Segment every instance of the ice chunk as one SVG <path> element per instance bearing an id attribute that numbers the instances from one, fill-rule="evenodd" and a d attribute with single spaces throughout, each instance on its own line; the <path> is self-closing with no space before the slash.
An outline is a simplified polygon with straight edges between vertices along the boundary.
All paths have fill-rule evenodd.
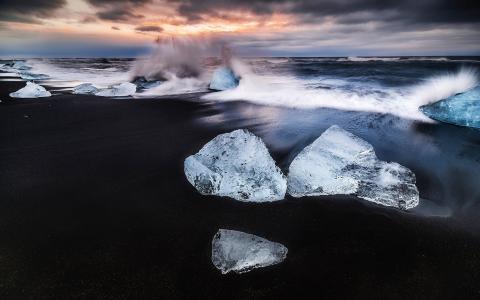
<path id="1" fill-rule="evenodd" d="M 50 97 L 51 93 L 49 92 L 43 87 L 39 85 L 32 82 L 27 82 L 25 87 L 15 92 L 11 93 L 10 92 L 10 97 L 17 98 L 31 98 L 46 97 Z"/>
<path id="2" fill-rule="evenodd" d="M 210 89 L 214 90 L 221 91 L 229 89 L 232 89 L 238 86 L 239 82 L 238 76 L 237 78 L 234 73 L 230 68 L 223 66 L 217 69 L 216 69 L 213 75 L 212 80 L 209 86 Z"/>
<path id="3" fill-rule="evenodd" d="M 335 125 L 328 129 L 310 145 L 303 149 L 292 162 L 289 168 L 288 181 L 288 193 L 295 197 L 343 194 L 352 194 L 364 199 L 383 205 L 407 209 L 417 206 L 419 201 L 419 196 L 414 173 L 408 169 L 396 163 L 389 163 L 381 161 L 376 157 L 373 147 L 367 142 Z"/>
<path id="4" fill-rule="evenodd" d="M 72 94 L 94 94 L 98 92 L 99 91 L 95 86 L 90 83 L 84 83 L 74 87 Z"/>
<path id="5" fill-rule="evenodd" d="M 476 87 L 463 93 L 459 94 L 453 96 L 429 105 L 423 106 L 420 109 L 424 114 L 433 119 L 443 122 L 457 125 L 478 128 L 480 128 L 480 86 Z"/>
<path id="6" fill-rule="evenodd" d="M 188 181 L 201 193 L 207 195 L 217 195 L 230 197 L 240 201 L 263 202 L 282 200 L 285 194 L 287 185 L 285 177 L 275 163 L 262 140 L 246 130 L 237 130 L 230 133 L 222 134 L 216 137 L 205 145 L 197 154 L 190 156 L 185 160 L 184 169 Z"/>
<path id="7" fill-rule="evenodd" d="M 22 79 L 27 80 L 45 80 L 50 78 L 48 75 L 44 74 L 37 74 L 25 71 L 21 71 L 19 74 Z"/>
<path id="8" fill-rule="evenodd" d="M 151 81 L 147 80 L 144 76 L 140 76 L 135 78 L 132 83 L 134 83 L 137 87 L 140 90 L 144 90 L 152 88 L 159 86 L 162 82 L 157 80 L 158 81 Z"/>
<path id="9" fill-rule="evenodd" d="M 272 242 L 268 240 L 255 235 L 233 230 L 220 229 L 215 235 L 212 241 L 212 261 L 215 267 L 225 274 L 233 271 L 237 273 L 245 273 L 257 268 L 273 265 L 280 263 L 286 258 L 288 250 L 285 246 L 279 243 Z"/>
<path id="10" fill-rule="evenodd" d="M 27 65 L 25 61 L 15 61 L 12 66 L 12 68 L 19 70 L 30 70 L 31 68 L 31 67 Z"/>
<path id="11" fill-rule="evenodd" d="M 96 93 L 94 94 L 98 96 L 109 97 L 123 97 L 130 96 L 136 93 L 137 86 L 132 83 L 127 82 L 116 85 L 115 85 L 107 89 L 100 90 L 100 91 Z"/>

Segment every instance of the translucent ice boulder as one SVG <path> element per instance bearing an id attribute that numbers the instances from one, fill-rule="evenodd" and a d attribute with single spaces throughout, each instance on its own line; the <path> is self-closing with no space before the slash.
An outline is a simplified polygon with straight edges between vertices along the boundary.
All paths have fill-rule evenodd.
<path id="1" fill-rule="evenodd" d="M 90 83 L 84 83 L 74 87 L 74 88 L 72 92 L 74 94 L 95 94 L 99 91 L 95 86 Z"/>
<path id="2" fill-rule="evenodd" d="M 51 93 L 49 92 L 43 87 L 39 85 L 32 82 L 27 82 L 25 87 L 15 92 L 11 93 L 10 92 L 10 97 L 17 98 L 33 98 L 46 97 L 50 97 Z"/>
<path id="3" fill-rule="evenodd" d="M 151 81 L 147 80 L 144 76 L 135 77 L 132 83 L 136 85 L 138 90 L 144 90 L 152 88 L 159 86 L 162 82 L 157 80 Z"/>
<path id="4" fill-rule="evenodd" d="M 421 107 L 421 111 L 430 118 L 443 122 L 457 125 L 478 128 L 480 128 L 480 86 L 476 87 L 463 93 L 455 95 L 446 99 Z"/>
<path id="5" fill-rule="evenodd" d="M 405 209 L 411 209 L 419 204 L 419 193 L 415 184 L 416 180 L 414 173 L 408 169 L 394 162 L 390 163 L 381 161 L 376 157 L 373 147 L 367 142 L 335 125 L 328 129 L 310 145 L 303 149 L 292 162 L 289 168 L 288 181 L 288 193 L 295 197 L 342 194 L 346 195 L 350 194 L 380 204 Z"/>
<path id="6" fill-rule="evenodd" d="M 262 140 L 246 130 L 237 130 L 232 132 L 219 135 L 205 145 L 197 154 L 190 156 L 185 160 L 184 169 L 187 179 L 202 195 L 216 195 L 230 197 L 240 201 L 255 202 L 269 202 L 283 199 L 287 188 L 286 178 L 275 164 Z"/>
<path id="7" fill-rule="evenodd" d="M 47 75 L 43 74 L 37 74 L 25 71 L 21 71 L 20 73 L 19 71 L 19 75 L 22 79 L 27 80 L 45 80 L 51 78 Z"/>
<path id="8" fill-rule="evenodd" d="M 96 96 L 111 97 L 125 97 L 130 96 L 136 93 L 137 87 L 135 84 L 127 82 L 116 85 L 109 87 L 111 88 L 100 90 L 99 92 L 95 93 Z"/>
<path id="9" fill-rule="evenodd" d="M 12 68 L 13 68 L 17 70 L 28 70 L 32 68 L 24 61 L 15 61 L 12 66 Z"/>
<path id="10" fill-rule="evenodd" d="M 238 78 L 230 68 L 223 66 L 215 70 L 214 74 L 213 75 L 212 80 L 209 86 L 211 90 L 221 91 L 229 89 L 232 89 L 238 86 L 239 82 Z"/>
<path id="11" fill-rule="evenodd" d="M 212 261 L 215 267 L 225 274 L 232 271 L 238 273 L 245 273 L 257 268 L 273 265 L 280 263 L 286 258 L 288 250 L 285 246 L 251 234 L 233 230 L 220 229 L 215 235 L 212 241 Z"/>

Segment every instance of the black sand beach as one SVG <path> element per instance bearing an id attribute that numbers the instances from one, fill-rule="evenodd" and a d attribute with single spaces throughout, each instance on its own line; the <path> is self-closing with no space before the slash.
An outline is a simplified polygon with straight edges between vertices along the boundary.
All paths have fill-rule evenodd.
<path id="1" fill-rule="evenodd" d="M 239 117 L 211 125 L 204 121 L 218 117 L 225 107 L 257 109 L 243 103 L 217 104 L 194 101 L 199 97 L 159 99 L 113 99 L 56 92 L 52 98 L 11 100 L 7 95 L 23 86 L 24 82 L 0 82 L 0 228 L 0 299 L 281 299 L 321 298 L 332 299 L 472 299 L 480 297 L 480 240 L 477 213 L 447 217 L 434 217 L 382 207 L 350 197 L 292 198 L 269 204 L 242 203 L 226 198 L 202 196 L 185 180 L 182 161 L 216 135 L 236 128 L 247 127 L 261 136 L 266 134 L 255 125 L 263 120 L 244 121 Z M 221 275 L 211 262 L 211 239 L 219 228 L 234 229 L 255 234 L 286 245 L 289 250 L 287 259 L 281 264 L 240 275 Z M 416 171 L 421 197 L 435 194 L 435 181 L 422 174 L 422 170 L 395 153 L 397 159 Z M 285 171 L 292 147 L 271 146 L 272 155 Z M 468 178 L 460 171 L 454 174 L 458 181 L 478 183 L 478 178 Z M 416 128 L 430 137 L 436 132 L 432 124 Z M 393 159 L 393 152 L 378 147 L 379 156 Z M 479 146 L 478 133 L 471 131 L 473 145 Z M 455 137 L 457 128 L 450 126 L 448 133 Z M 456 186 L 462 197 L 471 193 Z"/>

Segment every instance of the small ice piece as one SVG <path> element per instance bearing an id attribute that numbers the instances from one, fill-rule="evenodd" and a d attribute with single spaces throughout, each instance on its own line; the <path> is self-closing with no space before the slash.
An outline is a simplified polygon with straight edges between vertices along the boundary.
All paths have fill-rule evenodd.
<path id="1" fill-rule="evenodd" d="M 426 115 L 431 118 L 439 121 L 456 125 L 471 127 L 480 129 L 480 85 L 468 91 L 455 95 L 443 100 L 421 107 L 420 110 Z"/>
<path id="2" fill-rule="evenodd" d="M 8 94 L 13 98 L 31 98 L 46 97 L 50 97 L 51 93 L 41 86 L 32 82 L 27 82 L 25 87 L 15 92 Z"/>
<path id="3" fill-rule="evenodd" d="M 188 181 L 203 195 L 214 195 L 230 197 L 240 201 L 251 202 L 268 202 L 280 200 L 284 198 L 287 186 L 286 179 L 282 172 L 275 164 L 262 140 L 247 130 L 235 130 L 235 131 L 219 135 L 206 144 L 197 154 L 187 157 L 184 164 L 184 170 Z"/>
<path id="4" fill-rule="evenodd" d="M 125 82 L 120 84 L 109 87 L 111 88 L 100 90 L 99 92 L 95 93 L 96 96 L 111 97 L 123 97 L 130 96 L 136 93 L 137 86 L 135 84 L 127 82 Z"/>
<path id="5" fill-rule="evenodd" d="M 12 66 L 12 68 L 16 69 L 17 70 L 30 70 L 31 68 L 31 67 L 27 65 L 25 61 L 15 61 Z"/>
<path id="6" fill-rule="evenodd" d="M 95 86 L 90 83 L 84 83 L 74 87 L 74 88 L 72 92 L 74 94 L 87 94 L 85 95 L 91 94 L 95 94 L 99 91 Z"/>
<path id="7" fill-rule="evenodd" d="M 353 194 L 360 198 L 380 204 L 405 209 L 411 209 L 419 204 L 419 193 L 415 184 L 416 180 L 414 173 L 407 168 L 393 162 L 389 163 L 381 161 L 376 157 L 373 146 L 360 138 L 344 130 L 338 126 L 334 125 L 328 129 L 318 138 L 298 154 L 292 162 L 289 168 L 288 181 L 288 193 L 295 197 L 342 194 L 346 195 Z"/>
<path id="8" fill-rule="evenodd" d="M 144 90 L 152 88 L 159 86 L 162 82 L 162 81 L 155 80 L 157 81 L 151 81 L 147 80 L 144 76 L 139 76 L 141 77 L 137 77 L 131 82 L 134 83 L 136 85 L 139 90 Z"/>
<path id="9" fill-rule="evenodd" d="M 288 249 L 283 245 L 279 243 L 273 242 L 255 235 L 233 230 L 221 229 L 213 236 L 212 245 L 212 264 L 224 274 L 228 273 L 232 271 L 240 274 L 248 272 L 254 269 L 273 265 L 281 263 L 287 256 Z"/>
<path id="10" fill-rule="evenodd" d="M 239 82 L 238 78 L 230 68 L 223 66 L 215 70 L 213 74 L 212 80 L 209 86 L 211 90 L 221 91 L 229 89 L 232 89 L 238 86 Z"/>
<path id="11" fill-rule="evenodd" d="M 22 79 L 27 80 L 45 80 L 51 78 L 47 75 L 43 74 L 37 74 L 24 71 L 21 71 L 19 74 Z"/>

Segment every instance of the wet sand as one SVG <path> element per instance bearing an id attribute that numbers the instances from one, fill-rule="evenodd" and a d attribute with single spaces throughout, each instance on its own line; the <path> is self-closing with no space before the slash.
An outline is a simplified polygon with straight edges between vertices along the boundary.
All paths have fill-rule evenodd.
<path id="1" fill-rule="evenodd" d="M 219 116 L 220 108 L 214 104 L 195 102 L 195 95 L 188 99 L 114 99 L 56 93 L 52 98 L 34 99 L 8 99 L 7 95 L 23 86 L 23 82 L 0 82 L 0 220 L 0 299 L 272 299 L 309 297 L 335 299 L 472 299 L 480 295 L 480 235 L 464 224 L 478 220 L 426 216 L 378 206 L 350 197 L 292 198 L 269 204 L 241 203 L 230 199 L 199 195 L 183 176 L 183 160 L 216 135 L 245 124 L 232 119 L 224 126 L 203 121 Z M 287 259 L 281 264 L 240 275 L 221 275 L 211 262 L 211 239 L 219 228 L 241 230 L 284 244 L 289 250 Z M 288 147 L 269 147 L 276 161 L 284 162 L 292 154 Z M 425 194 L 434 182 L 420 178 L 420 192 Z M 279 163 L 285 171 L 285 163 Z"/>

